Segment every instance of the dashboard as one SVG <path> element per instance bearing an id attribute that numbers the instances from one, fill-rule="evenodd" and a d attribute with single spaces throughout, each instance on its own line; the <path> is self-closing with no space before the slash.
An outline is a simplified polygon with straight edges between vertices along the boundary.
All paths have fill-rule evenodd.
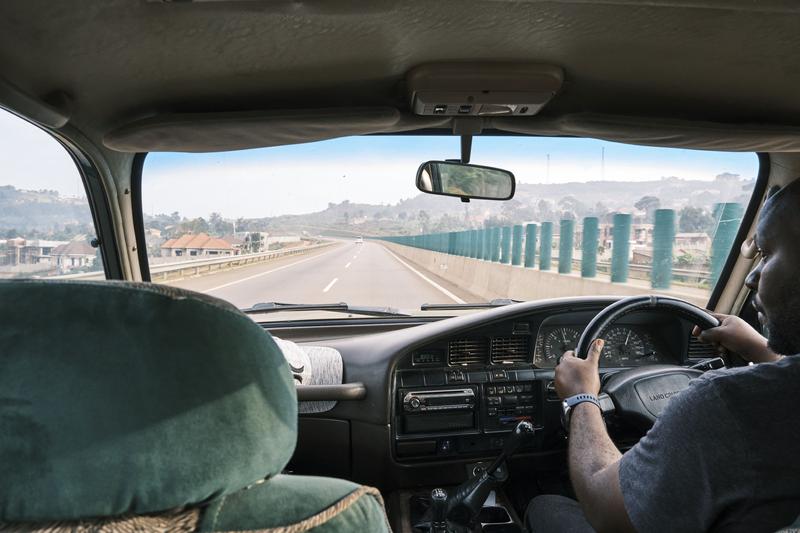
<path id="1" fill-rule="evenodd" d="M 554 368 L 559 357 L 567 350 L 573 350 L 584 329 L 600 309 L 570 309 L 559 312 L 534 313 L 492 323 L 430 342 L 403 354 L 396 367 L 393 389 L 393 412 L 394 454 L 399 461 L 435 460 L 490 453 L 503 447 L 504 435 L 523 419 L 533 423 L 540 438 L 534 439 L 529 451 L 545 450 L 553 435 L 560 430 L 560 403 L 554 388 Z M 687 326 L 680 318 L 660 312 L 643 312 L 624 317 L 602 335 L 606 343 L 600 359 L 601 373 L 607 374 L 628 368 L 659 364 L 681 365 L 687 363 Z"/>
<path id="2" fill-rule="evenodd" d="M 343 365 L 342 383 L 363 384 L 367 394 L 357 400 L 339 401 L 328 411 L 302 414 L 299 421 L 300 434 L 293 469 L 299 473 L 349 478 L 387 490 L 431 483 L 460 483 L 469 464 L 495 457 L 518 420 L 530 420 L 536 428 L 536 437 L 520 454 L 520 461 L 562 457 L 565 446 L 560 418 L 560 402 L 554 388 L 554 365 L 564 350 L 573 348 L 578 336 L 599 311 L 618 299 L 611 297 L 583 297 L 525 302 L 450 318 L 338 320 L 312 325 L 269 326 L 272 334 L 308 346 L 324 346 L 340 352 Z M 603 335 L 607 343 L 601 359 L 602 378 L 628 368 L 664 364 L 687 366 L 713 356 L 713 351 L 691 338 L 692 324 L 678 316 L 652 311 L 628 314 Z M 611 434 L 622 446 L 642 434 L 609 421 Z"/>

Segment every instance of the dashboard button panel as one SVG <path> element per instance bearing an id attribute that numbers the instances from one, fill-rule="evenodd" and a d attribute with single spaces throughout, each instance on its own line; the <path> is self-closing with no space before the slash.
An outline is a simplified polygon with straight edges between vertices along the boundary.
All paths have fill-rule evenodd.
<path id="1" fill-rule="evenodd" d="M 483 430 L 488 433 L 510 431 L 519 421 L 526 420 L 537 424 L 542 403 L 543 384 L 538 381 L 508 383 L 507 385 L 486 385 L 484 389 L 485 395 L 485 400 L 482 407 Z"/>

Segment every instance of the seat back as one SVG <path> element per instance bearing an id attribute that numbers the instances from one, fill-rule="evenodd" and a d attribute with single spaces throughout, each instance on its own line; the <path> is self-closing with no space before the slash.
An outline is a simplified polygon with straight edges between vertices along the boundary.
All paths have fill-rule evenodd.
<path id="1" fill-rule="evenodd" d="M 28 280 L 0 282 L 0 522 L 38 522 L 152 513 L 216 500 L 281 471 L 293 453 L 296 436 L 297 412 L 296 394 L 289 366 L 269 334 L 225 301 L 160 285 L 131 283 Z"/>

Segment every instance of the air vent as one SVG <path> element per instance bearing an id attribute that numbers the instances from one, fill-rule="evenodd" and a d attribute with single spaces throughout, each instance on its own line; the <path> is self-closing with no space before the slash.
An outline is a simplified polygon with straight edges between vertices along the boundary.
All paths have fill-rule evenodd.
<path id="1" fill-rule="evenodd" d="M 486 339 L 460 339 L 451 341 L 448 346 L 448 362 L 452 365 L 463 366 L 475 364 L 486 364 L 488 357 L 488 343 Z"/>
<path id="2" fill-rule="evenodd" d="M 693 336 L 690 335 L 688 347 L 688 359 L 700 359 L 716 357 L 718 356 L 713 346 L 701 342 Z"/>
<path id="3" fill-rule="evenodd" d="M 501 337 L 493 338 L 491 342 L 491 362 L 495 364 L 522 362 L 531 362 L 530 341 L 530 336 L 516 336 L 514 337 Z"/>

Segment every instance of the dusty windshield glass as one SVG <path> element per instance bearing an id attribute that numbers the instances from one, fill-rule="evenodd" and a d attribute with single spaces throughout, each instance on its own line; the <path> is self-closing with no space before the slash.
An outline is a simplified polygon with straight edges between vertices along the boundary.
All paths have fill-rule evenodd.
<path id="1" fill-rule="evenodd" d="M 642 147 L 574 138 L 483 137 L 474 140 L 471 163 L 510 170 L 517 178 L 516 195 L 509 201 L 474 200 L 466 204 L 458 198 L 425 194 L 416 189 L 416 174 L 421 162 L 459 157 L 459 138 L 423 136 L 369 136 L 282 147 L 214 154 L 150 154 L 143 171 L 143 211 L 152 280 L 199 291 L 228 300 L 241 309 L 267 302 L 302 304 L 338 303 L 422 315 L 422 304 L 470 304 L 504 298 L 523 300 L 582 295 L 664 293 L 705 304 L 726 259 L 754 185 L 759 166 L 756 155 Z M 260 315 L 258 319 L 277 320 L 277 315 Z M 314 313 L 306 308 L 292 319 Z"/>

